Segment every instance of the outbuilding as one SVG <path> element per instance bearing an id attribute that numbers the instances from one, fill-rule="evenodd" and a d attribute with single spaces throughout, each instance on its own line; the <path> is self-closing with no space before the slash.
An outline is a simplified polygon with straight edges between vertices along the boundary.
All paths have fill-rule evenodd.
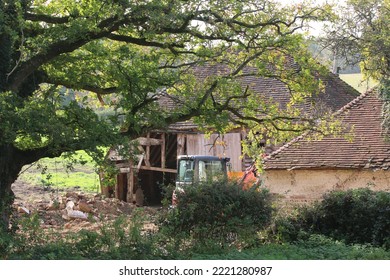
<path id="1" fill-rule="evenodd" d="M 291 202 L 309 202 L 321 198 L 324 193 L 333 190 L 342 190 L 368 187 L 374 190 L 390 190 L 390 146 L 388 128 L 384 127 L 382 109 L 385 103 L 379 95 L 377 90 L 373 90 L 359 96 L 335 113 L 335 117 L 342 122 L 344 133 L 336 138 L 332 134 L 314 141 L 314 134 L 306 134 L 299 137 L 286 144 L 266 157 L 264 161 L 264 177 L 265 187 L 269 188 L 271 192 L 279 194 Z"/>

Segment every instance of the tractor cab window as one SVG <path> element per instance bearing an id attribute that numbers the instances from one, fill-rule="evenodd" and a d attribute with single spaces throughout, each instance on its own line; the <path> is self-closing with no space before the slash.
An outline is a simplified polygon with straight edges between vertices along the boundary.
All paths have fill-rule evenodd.
<path id="1" fill-rule="evenodd" d="M 191 182 L 193 181 L 194 169 L 194 160 L 190 159 L 183 159 L 179 161 L 178 181 L 185 182 Z"/>
<path id="2" fill-rule="evenodd" d="M 222 176 L 224 175 L 224 170 L 223 166 L 222 161 L 206 161 L 200 160 L 199 163 L 199 171 L 198 169 L 199 175 L 199 181 L 203 182 L 208 181 L 212 181 L 216 180 Z"/>

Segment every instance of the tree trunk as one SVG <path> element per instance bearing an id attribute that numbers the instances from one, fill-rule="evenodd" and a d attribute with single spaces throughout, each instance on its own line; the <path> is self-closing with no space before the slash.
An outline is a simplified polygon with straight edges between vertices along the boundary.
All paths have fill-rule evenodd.
<path id="1" fill-rule="evenodd" d="M 13 146 L 9 145 L 2 145 L 0 148 L 0 215 L 0 230 L 9 230 L 9 225 L 12 206 L 14 199 L 14 194 L 11 188 L 12 183 L 17 179 L 18 175 L 24 164 L 24 162 L 17 150 Z"/>

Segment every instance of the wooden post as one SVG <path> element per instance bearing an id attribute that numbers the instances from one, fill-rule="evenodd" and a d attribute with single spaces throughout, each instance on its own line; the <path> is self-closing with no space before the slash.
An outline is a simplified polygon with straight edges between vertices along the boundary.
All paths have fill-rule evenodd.
<path id="1" fill-rule="evenodd" d="M 124 178 L 124 173 L 121 173 L 117 176 L 119 177 L 118 180 L 119 190 L 118 197 L 116 197 L 120 200 L 124 200 L 125 199 L 124 196 L 125 196 L 124 191 L 124 183 L 125 185 Z"/>
<path id="2" fill-rule="evenodd" d="M 126 201 L 129 203 L 133 203 L 134 199 L 134 194 L 133 196 L 134 188 L 134 170 L 133 163 L 134 162 L 130 161 L 130 170 L 128 174 L 128 181 L 127 183 L 128 187 Z"/>
<path id="3" fill-rule="evenodd" d="M 185 142 L 185 134 L 177 134 L 177 156 L 182 155 L 184 155 L 185 151 L 184 152 Z"/>
<path id="4" fill-rule="evenodd" d="M 165 168 L 166 164 L 166 148 L 165 133 L 162 133 L 161 140 L 161 167 L 164 168 Z"/>
<path id="5" fill-rule="evenodd" d="M 109 186 L 105 186 L 103 182 L 104 180 L 104 174 L 101 170 L 99 173 L 99 180 L 101 188 L 101 192 L 105 197 L 109 197 L 109 188 L 110 188 Z"/>
<path id="6" fill-rule="evenodd" d="M 146 166 L 151 166 L 150 161 L 150 133 L 147 133 L 147 138 L 149 143 L 146 146 L 146 153 L 144 161 L 145 161 Z"/>
<path id="7" fill-rule="evenodd" d="M 119 183 L 120 185 L 120 174 L 118 174 L 117 176 L 116 174 L 115 190 L 114 194 L 115 198 L 119 199 L 120 188 Z"/>

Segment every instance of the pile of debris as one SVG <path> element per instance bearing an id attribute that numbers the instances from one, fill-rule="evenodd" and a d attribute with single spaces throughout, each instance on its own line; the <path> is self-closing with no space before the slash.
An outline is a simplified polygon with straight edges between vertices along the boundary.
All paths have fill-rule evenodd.
<path id="1" fill-rule="evenodd" d="M 107 198 L 100 194 L 92 194 L 80 192 L 66 192 L 61 194 L 53 195 L 48 199 L 29 201 L 16 201 L 14 205 L 16 217 L 29 216 L 35 214 L 39 216 L 42 228 L 61 228 L 76 231 L 87 228 L 89 229 L 98 227 L 98 221 L 112 221 L 122 215 L 130 215 L 136 206 L 136 205 L 113 198 Z"/>

